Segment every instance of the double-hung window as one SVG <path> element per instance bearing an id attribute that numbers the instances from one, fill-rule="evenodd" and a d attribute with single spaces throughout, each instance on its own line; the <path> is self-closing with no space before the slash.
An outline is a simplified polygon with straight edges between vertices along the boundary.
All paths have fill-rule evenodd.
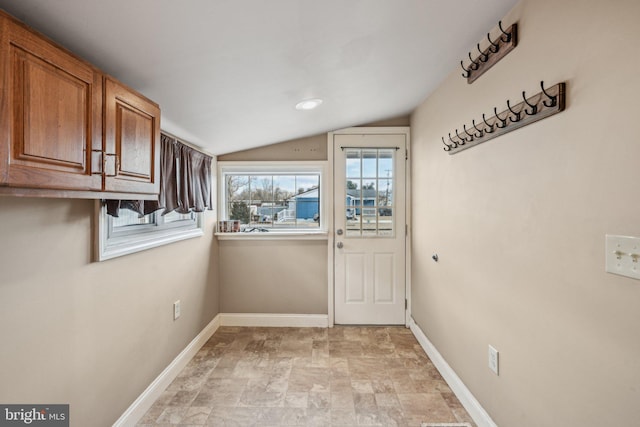
<path id="1" fill-rule="evenodd" d="M 101 202 L 99 218 L 98 259 L 104 260 L 128 254 L 178 241 L 203 235 L 203 213 L 192 212 L 181 214 L 175 211 L 163 215 L 161 210 L 142 216 L 136 212 L 126 209 L 121 209 L 118 218 L 106 214 L 106 206 Z"/>
<path id="2" fill-rule="evenodd" d="M 243 233 L 268 233 L 303 234 L 326 233 L 324 192 L 326 188 L 325 179 L 325 162 L 219 162 L 219 215 L 221 220 L 234 220 L 240 223 L 239 231 Z"/>

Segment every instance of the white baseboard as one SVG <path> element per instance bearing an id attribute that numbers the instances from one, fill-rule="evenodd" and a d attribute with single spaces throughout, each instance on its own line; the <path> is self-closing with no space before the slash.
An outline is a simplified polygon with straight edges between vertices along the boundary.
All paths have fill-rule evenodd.
<path id="1" fill-rule="evenodd" d="M 411 317 L 409 325 L 412 332 L 435 366 L 456 396 L 472 418 L 479 427 L 498 427 L 495 423 L 470 391 L 445 360 L 421 329 Z"/>
<path id="2" fill-rule="evenodd" d="M 188 363 L 215 332 L 219 328 L 221 315 L 219 313 L 185 348 L 163 371 L 131 405 L 113 425 L 113 427 L 128 427 L 133 426 L 137 423 Z"/>
<path id="3" fill-rule="evenodd" d="M 328 315 L 324 314 L 273 314 L 239 313 L 220 313 L 220 326 L 241 326 L 264 327 L 319 327 L 324 328 L 328 327 Z"/>

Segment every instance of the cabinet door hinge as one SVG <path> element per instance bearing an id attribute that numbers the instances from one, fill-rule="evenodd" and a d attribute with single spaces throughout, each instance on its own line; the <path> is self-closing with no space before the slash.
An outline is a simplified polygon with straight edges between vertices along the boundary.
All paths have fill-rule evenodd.
<path id="1" fill-rule="evenodd" d="M 407 310 L 408 306 L 408 301 L 409 300 L 405 299 L 405 310 Z"/>
<path id="2" fill-rule="evenodd" d="M 405 149 L 405 160 L 408 160 L 408 149 Z"/>

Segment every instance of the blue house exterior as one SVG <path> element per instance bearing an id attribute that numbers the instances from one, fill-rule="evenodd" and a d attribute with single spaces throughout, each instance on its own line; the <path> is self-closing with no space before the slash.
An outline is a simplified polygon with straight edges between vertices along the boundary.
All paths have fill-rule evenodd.
<path id="1" fill-rule="evenodd" d="M 376 204 L 376 191 L 367 189 L 363 190 L 357 189 L 347 189 L 346 204 L 347 208 L 351 208 L 356 215 L 361 215 L 361 211 L 359 203 L 359 199 L 362 192 L 362 207 L 374 207 Z"/>
<path id="2" fill-rule="evenodd" d="M 315 214 L 319 214 L 319 196 L 318 189 L 314 189 L 303 193 L 301 193 L 289 199 L 289 210 L 295 207 L 297 219 L 313 219 Z"/>

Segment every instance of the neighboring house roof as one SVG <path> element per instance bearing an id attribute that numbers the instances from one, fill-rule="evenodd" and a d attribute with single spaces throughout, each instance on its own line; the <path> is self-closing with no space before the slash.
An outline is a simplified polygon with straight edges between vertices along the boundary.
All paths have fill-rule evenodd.
<path id="1" fill-rule="evenodd" d="M 362 190 L 358 189 L 348 189 L 347 191 L 347 195 L 356 198 L 360 197 L 360 191 L 362 191 L 362 197 L 365 199 L 375 199 L 377 195 L 377 194 L 376 190 L 370 189 L 366 189 Z"/>
<path id="2" fill-rule="evenodd" d="M 312 198 L 318 199 L 319 195 L 318 190 L 318 188 L 314 188 L 316 189 L 309 190 L 305 192 L 300 193 L 288 199 L 290 201 L 294 201 L 299 198 L 302 199 L 314 199 Z"/>

